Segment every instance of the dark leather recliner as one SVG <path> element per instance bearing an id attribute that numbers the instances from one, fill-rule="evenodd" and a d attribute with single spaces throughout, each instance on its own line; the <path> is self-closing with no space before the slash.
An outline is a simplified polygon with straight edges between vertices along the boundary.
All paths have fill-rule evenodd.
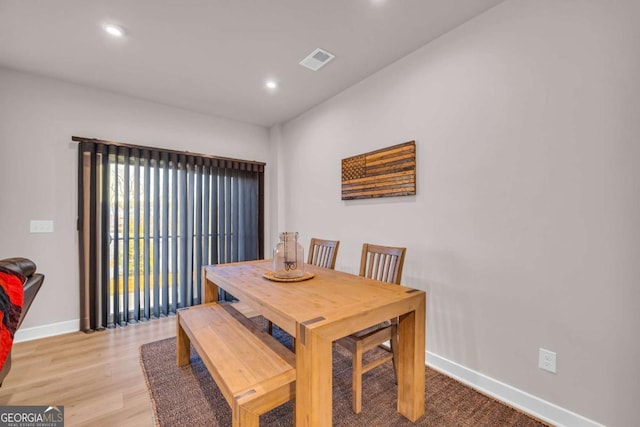
<path id="1" fill-rule="evenodd" d="M 24 300 L 18 327 L 19 328 L 25 317 L 36 295 L 40 289 L 44 280 L 44 275 L 36 272 L 36 264 L 31 260 L 24 258 L 9 258 L 0 260 L 0 266 L 4 267 L 19 273 L 26 277 L 27 279 L 24 285 Z M 10 352 L 0 373 L 0 386 L 9 372 L 11 365 L 11 354 Z"/>

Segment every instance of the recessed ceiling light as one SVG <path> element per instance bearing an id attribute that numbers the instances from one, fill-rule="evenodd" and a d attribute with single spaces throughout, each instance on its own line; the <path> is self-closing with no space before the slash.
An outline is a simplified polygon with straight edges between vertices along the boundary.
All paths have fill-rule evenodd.
<path id="1" fill-rule="evenodd" d="M 122 37 L 126 34 L 123 28 L 119 26 L 111 24 L 108 24 L 103 26 L 104 30 L 109 34 L 115 37 Z"/>
<path id="2" fill-rule="evenodd" d="M 273 80 L 267 80 L 265 83 L 266 88 L 269 89 L 273 90 L 277 88 L 278 86 L 277 82 Z"/>

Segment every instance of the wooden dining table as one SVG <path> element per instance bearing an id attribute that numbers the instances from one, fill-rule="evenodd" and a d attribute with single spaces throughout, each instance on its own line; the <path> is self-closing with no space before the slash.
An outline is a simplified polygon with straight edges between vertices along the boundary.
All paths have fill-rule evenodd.
<path id="1" fill-rule="evenodd" d="M 425 413 L 425 327 L 426 295 L 424 291 L 368 279 L 355 275 L 305 264 L 305 271 L 313 273 L 314 277 L 305 281 L 289 283 L 270 281 L 262 276 L 271 270 L 272 264 L 268 259 L 203 267 L 204 281 L 203 298 L 205 303 L 218 300 L 219 288 L 224 290 L 275 324 L 295 338 L 296 374 L 295 420 L 297 426 L 332 426 L 332 344 L 335 340 L 390 319 L 398 318 L 399 343 L 396 355 L 398 383 L 397 411 L 411 421 L 415 421 Z"/>

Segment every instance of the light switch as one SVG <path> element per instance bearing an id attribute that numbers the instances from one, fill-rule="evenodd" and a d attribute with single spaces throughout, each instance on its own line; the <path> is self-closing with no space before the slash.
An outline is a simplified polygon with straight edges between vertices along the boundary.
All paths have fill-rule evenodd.
<path id="1" fill-rule="evenodd" d="M 53 220 L 30 220 L 30 233 L 52 233 L 54 230 L 54 225 Z"/>

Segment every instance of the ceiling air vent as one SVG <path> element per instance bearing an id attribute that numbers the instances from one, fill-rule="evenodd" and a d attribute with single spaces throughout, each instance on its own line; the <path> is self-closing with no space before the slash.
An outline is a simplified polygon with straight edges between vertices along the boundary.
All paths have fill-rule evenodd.
<path id="1" fill-rule="evenodd" d="M 314 71 L 318 70 L 334 58 L 336 56 L 329 52 L 319 48 L 316 49 L 299 63 L 301 65 L 305 67 Z"/>

